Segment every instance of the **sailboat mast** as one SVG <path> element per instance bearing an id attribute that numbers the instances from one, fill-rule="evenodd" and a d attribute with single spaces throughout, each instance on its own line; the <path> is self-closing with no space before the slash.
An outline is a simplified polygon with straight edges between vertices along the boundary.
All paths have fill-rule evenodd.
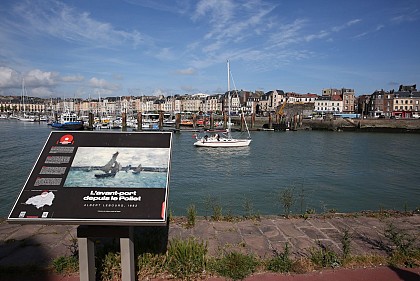
<path id="1" fill-rule="evenodd" d="M 25 92 L 24 77 L 22 80 L 22 97 L 23 109 L 23 113 L 24 115 L 26 111 L 25 98 Z"/>
<path id="2" fill-rule="evenodd" d="M 230 67 L 229 60 L 227 60 L 227 77 L 228 85 L 227 83 L 228 97 L 228 135 L 230 139 L 231 123 L 231 101 L 230 84 Z"/>

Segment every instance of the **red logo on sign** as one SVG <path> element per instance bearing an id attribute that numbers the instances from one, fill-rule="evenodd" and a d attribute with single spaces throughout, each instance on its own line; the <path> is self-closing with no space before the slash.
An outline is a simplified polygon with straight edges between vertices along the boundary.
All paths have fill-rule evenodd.
<path id="1" fill-rule="evenodd" d="M 60 139 L 59 143 L 65 145 L 69 144 L 73 144 L 74 143 L 73 139 L 74 139 L 72 135 L 69 134 L 62 136 Z"/>

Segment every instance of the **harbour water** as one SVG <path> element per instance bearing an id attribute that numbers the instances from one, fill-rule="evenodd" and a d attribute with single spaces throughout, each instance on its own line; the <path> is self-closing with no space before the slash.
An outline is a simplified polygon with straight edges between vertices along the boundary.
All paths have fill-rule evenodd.
<path id="1" fill-rule="evenodd" d="M 386 209 L 411 210 L 420 207 L 420 174 L 417 167 L 420 160 L 419 134 L 397 134 L 311 131 L 283 132 L 262 132 L 252 132 L 252 142 L 249 147 L 225 149 L 215 148 L 197 148 L 193 146 L 192 132 L 175 133 L 173 137 L 169 205 L 173 215 L 185 215 L 189 205 L 194 204 L 200 215 L 212 215 L 212 207 L 221 207 L 223 214 L 239 215 L 250 211 L 263 215 L 284 213 L 280 197 L 281 192 L 287 189 L 293 191 L 293 212 L 299 213 L 307 209 L 314 209 L 317 213 L 332 210 L 339 212 Z M 46 124 L 31 123 L 9 120 L 0 120 L 0 217 L 6 217 L 23 186 L 51 130 Z"/>

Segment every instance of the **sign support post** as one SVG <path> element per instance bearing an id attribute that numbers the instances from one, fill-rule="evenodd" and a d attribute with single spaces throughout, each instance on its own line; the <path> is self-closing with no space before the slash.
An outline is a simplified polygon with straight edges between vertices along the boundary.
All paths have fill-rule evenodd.
<path id="1" fill-rule="evenodd" d="M 134 245 L 133 228 L 132 226 L 128 228 L 128 232 L 129 230 L 128 237 L 124 237 L 120 238 L 121 259 L 122 277 L 122 281 L 133 281 L 135 280 L 135 276 L 134 253 Z"/>
<path id="2" fill-rule="evenodd" d="M 79 269 L 80 281 L 91 281 L 95 280 L 96 276 L 95 261 L 95 247 L 94 242 L 92 239 L 84 237 L 80 238 L 79 236 L 78 240 L 79 250 Z"/>
<path id="3" fill-rule="evenodd" d="M 95 249 L 94 238 L 101 237 L 115 237 L 120 239 L 121 266 L 122 272 L 122 281 L 134 281 L 136 276 L 135 272 L 134 251 L 134 227 L 132 226 L 125 227 L 119 226 L 79 226 L 77 230 L 77 234 L 79 246 L 79 261 L 80 281 L 95 281 Z"/>

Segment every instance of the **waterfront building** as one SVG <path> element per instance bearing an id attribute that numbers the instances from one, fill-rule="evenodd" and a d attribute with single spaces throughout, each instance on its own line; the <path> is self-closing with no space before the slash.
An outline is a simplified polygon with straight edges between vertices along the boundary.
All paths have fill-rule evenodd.
<path id="1" fill-rule="evenodd" d="M 223 109 L 223 95 L 221 94 L 217 94 L 215 95 L 210 95 L 205 98 L 203 107 L 203 111 L 205 112 L 209 112 L 222 113 Z"/>
<path id="2" fill-rule="evenodd" d="M 321 115 L 330 114 L 335 114 L 342 113 L 343 107 L 343 103 L 342 96 L 340 95 L 333 95 L 329 96 L 322 96 L 318 98 L 315 102 L 314 109 L 315 112 Z"/>
<path id="3" fill-rule="evenodd" d="M 402 118 L 418 118 L 420 114 L 420 92 L 416 90 L 416 85 L 401 86 L 398 91 L 392 91 L 377 90 L 373 94 L 356 97 L 354 89 L 348 88 L 337 89 L 333 88 L 324 88 L 321 96 L 309 93 L 303 94 L 292 92 L 286 93 L 282 90 L 274 90 L 266 92 L 258 91 L 253 92 L 244 90 L 236 91 L 231 91 L 231 112 L 235 114 L 242 112 L 246 114 L 254 113 L 267 116 L 268 113 L 276 112 L 279 107 L 286 103 L 287 113 L 300 114 L 309 115 L 308 110 L 321 114 L 346 114 L 357 113 L 374 118 L 389 118 L 393 117 Z M 173 113 L 185 112 L 196 113 L 203 112 L 207 113 L 211 112 L 218 113 L 227 112 L 228 100 L 228 92 L 210 95 L 201 93 L 190 95 L 158 96 L 135 96 L 107 97 L 95 100 L 69 99 L 44 99 L 27 97 L 25 106 L 26 112 L 48 112 L 50 116 L 54 113 L 60 114 L 66 110 L 76 112 L 82 117 L 92 113 L 96 116 L 120 116 L 123 111 L 132 116 L 138 112 L 146 112 L 161 111 Z M 0 97 L 0 112 L 19 112 L 24 110 L 20 97 Z"/>
<path id="4" fill-rule="evenodd" d="M 358 97 L 357 96 L 356 102 L 357 106 L 356 107 L 356 113 L 361 114 L 362 118 L 367 115 L 369 114 L 369 107 L 371 96 L 372 95 L 362 95 Z"/>
<path id="5" fill-rule="evenodd" d="M 347 113 L 354 113 L 355 111 L 355 94 L 354 89 L 352 89 L 342 88 L 341 90 L 343 102 L 343 110 L 342 112 L 346 114 Z"/>
<path id="6" fill-rule="evenodd" d="M 384 115 L 384 103 L 385 97 L 388 93 L 389 92 L 385 92 L 382 88 L 382 90 L 376 90 L 371 96 L 369 103 L 369 116 L 375 118 L 377 118 L 383 115 Z"/>
<path id="7" fill-rule="evenodd" d="M 393 112 L 393 116 L 397 118 L 411 118 L 419 116 L 420 110 L 420 93 L 417 89 L 413 88 L 405 88 L 401 84 L 400 90 L 394 93 Z M 408 91 L 403 91 L 408 89 Z"/>
<path id="8" fill-rule="evenodd" d="M 330 88 L 324 88 L 322 91 L 322 96 L 329 96 L 338 95 L 342 95 L 342 91 L 340 89 Z"/>

